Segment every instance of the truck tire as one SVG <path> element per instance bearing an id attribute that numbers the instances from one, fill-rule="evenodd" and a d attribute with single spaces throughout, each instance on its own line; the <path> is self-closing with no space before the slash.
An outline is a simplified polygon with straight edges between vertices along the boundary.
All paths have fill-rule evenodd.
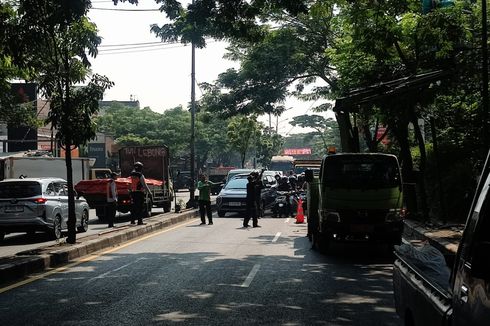
<path id="1" fill-rule="evenodd" d="M 4 231 L 0 231 L 0 242 L 4 240 L 6 233 Z"/>
<path id="2" fill-rule="evenodd" d="M 97 216 L 99 221 L 102 222 L 106 222 L 107 220 L 106 218 L 105 207 L 101 206 L 97 207 L 96 208 L 96 216 Z"/>
<path id="3" fill-rule="evenodd" d="M 171 202 L 164 202 L 163 205 L 163 210 L 166 214 L 167 213 L 171 211 Z"/>
<path id="4" fill-rule="evenodd" d="M 326 254 L 328 253 L 331 241 L 332 241 L 332 236 L 328 233 L 321 233 L 317 231 L 312 234 L 312 245 L 314 249 L 321 253 Z"/>
<path id="5" fill-rule="evenodd" d="M 148 200 L 145 205 L 144 209 L 143 216 L 147 217 L 151 217 L 152 209 L 153 204 L 151 200 Z"/>
<path id="6" fill-rule="evenodd" d="M 222 211 L 218 210 L 217 214 L 218 214 L 219 217 L 225 217 L 225 215 L 226 213 Z"/>

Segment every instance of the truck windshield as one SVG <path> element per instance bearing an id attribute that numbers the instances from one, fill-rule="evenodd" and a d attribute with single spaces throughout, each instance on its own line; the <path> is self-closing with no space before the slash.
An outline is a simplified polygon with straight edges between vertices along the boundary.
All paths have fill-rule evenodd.
<path id="1" fill-rule="evenodd" d="M 325 162 L 324 172 L 322 180 L 326 185 L 331 187 L 352 189 L 357 188 L 370 189 L 389 188 L 401 185 L 399 168 L 395 158 L 388 156 L 374 156 L 370 155 L 362 156 L 339 156 L 327 158 Z"/>

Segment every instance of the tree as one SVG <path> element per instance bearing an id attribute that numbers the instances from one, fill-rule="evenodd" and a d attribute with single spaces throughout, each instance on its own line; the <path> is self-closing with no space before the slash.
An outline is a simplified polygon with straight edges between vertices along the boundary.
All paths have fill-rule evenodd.
<path id="1" fill-rule="evenodd" d="M 256 137 L 260 131 L 260 124 L 257 122 L 255 117 L 240 116 L 236 116 L 231 118 L 227 129 L 227 135 L 230 143 L 232 147 L 240 154 L 241 160 L 241 167 L 243 168 L 245 165 L 245 159 L 248 151 L 253 143 L 254 138 Z"/>
<path id="2" fill-rule="evenodd" d="M 33 70 L 32 79 L 37 81 L 42 92 L 51 102 L 51 109 L 47 121 L 56 131 L 56 139 L 66 150 L 66 158 L 68 193 L 68 243 L 76 243 L 76 224 L 71 155 L 71 150 L 85 143 L 95 137 L 95 125 L 91 119 L 98 109 L 98 101 L 102 99 L 104 91 L 113 85 L 106 77 L 93 74 L 86 86 L 75 86 L 85 82 L 90 72 L 89 56 L 95 56 L 101 40 L 97 35 L 96 26 L 88 20 L 87 13 L 91 3 L 83 0 L 64 1 L 44 0 L 19 0 L 17 11 L 19 15 L 17 25 L 18 33 L 13 34 L 19 38 L 18 52 L 14 58 L 20 67 Z"/>
<path id="3" fill-rule="evenodd" d="M 41 123 L 36 118 L 36 110 L 31 103 L 23 104 L 17 104 L 19 103 L 12 91 L 10 81 L 16 79 L 24 79 L 29 77 L 29 69 L 22 69 L 15 64 L 13 58 L 18 51 L 18 40 L 11 37 L 17 34 L 17 21 L 18 17 L 13 3 L 7 2 L 1 2 L 0 5 L 0 114 L 3 123 L 7 123 L 15 125 L 30 126 L 36 126 Z"/>
<path id="4" fill-rule="evenodd" d="M 284 141 L 282 136 L 264 128 L 264 130 L 257 136 L 255 146 L 257 150 L 256 151 L 257 162 L 266 167 L 270 165 L 271 160 L 273 155 L 279 155 L 282 149 Z"/>
<path id="5" fill-rule="evenodd" d="M 294 119 L 289 123 L 294 126 L 299 126 L 303 128 L 311 128 L 315 130 L 317 135 L 321 138 L 324 148 L 326 149 L 330 143 L 328 139 L 327 131 L 333 129 L 332 123 L 334 119 L 330 118 L 325 118 L 319 115 L 301 115 L 292 118 Z"/>

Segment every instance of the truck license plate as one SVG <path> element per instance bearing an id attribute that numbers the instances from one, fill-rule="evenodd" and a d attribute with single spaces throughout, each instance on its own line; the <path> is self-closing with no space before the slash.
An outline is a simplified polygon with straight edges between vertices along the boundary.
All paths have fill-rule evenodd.
<path id="1" fill-rule="evenodd" d="M 351 232 L 356 233 L 369 233 L 373 231 L 373 226 L 369 225 L 351 225 L 350 230 L 351 228 Z"/>
<path id="2" fill-rule="evenodd" d="M 241 206 L 241 203 L 239 202 L 229 202 L 229 206 Z"/>
<path id="3" fill-rule="evenodd" d="M 8 205 L 10 206 L 5 206 L 5 212 L 8 213 L 13 213 L 22 212 L 24 211 L 24 207 L 23 206 L 15 205 Z"/>

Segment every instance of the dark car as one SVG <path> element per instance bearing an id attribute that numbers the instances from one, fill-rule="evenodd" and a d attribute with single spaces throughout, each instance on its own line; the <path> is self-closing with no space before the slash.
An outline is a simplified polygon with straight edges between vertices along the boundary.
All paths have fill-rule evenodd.
<path id="1" fill-rule="evenodd" d="M 216 198 L 216 202 L 218 210 L 218 216 L 223 217 L 229 212 L 244 213 L 246 210 L 246 186 L 248 182 L 247 178 L 249 174 L 239 174 L 232 177 L 224 187 Z M 267 209 L 272 208 L 276 194 L 277 185 L 273 177 L 268 176 L 263 178 L 264 186 L 261 193 L 262 205 L 263 212 Z"/>
<path id="2" fill-rule="evenodd" d="M 179 171 L 175 177 L 174 180 L 173 186 L 175 191 L 177 191 L 183 189 L 189 189 L 191 182 L 190 171 Z"/>

